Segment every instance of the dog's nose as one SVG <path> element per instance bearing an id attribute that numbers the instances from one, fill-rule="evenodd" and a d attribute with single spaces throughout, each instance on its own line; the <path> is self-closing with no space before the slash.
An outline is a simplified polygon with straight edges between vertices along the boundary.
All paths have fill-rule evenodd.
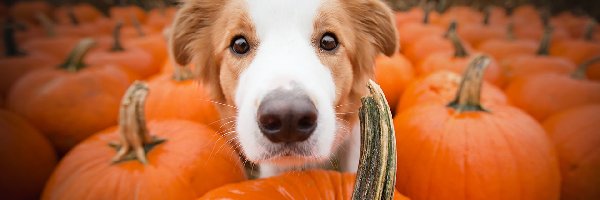
<path id="1" fill-rule="evenodd" d="M 269 140 L 275 143 L 287 143 L 300 142 L 308 139 L 315 129 L 317 125 L 317 110 L 313 102 L 309 99 L 307 95 L 294 91 L 287 91 L 277 90 L 267 95 L 262 101 L 259 106 L 257 114 L 258 123 L 261 131 Z"/>

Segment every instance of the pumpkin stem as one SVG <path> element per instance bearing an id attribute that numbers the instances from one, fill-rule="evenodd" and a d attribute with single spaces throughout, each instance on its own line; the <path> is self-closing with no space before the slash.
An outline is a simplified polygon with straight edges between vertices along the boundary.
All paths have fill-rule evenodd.
<path id="1" fill-rule="evenodd" d="M 74 10 L 72 6 L 67 6 L 67 15 L 70 21 L 73 26 L 79 26 L 80 24 L 79 20 L 76 16 Z"/>
<path id="2" fill-rule="evenodd" d="M 96 42 L 92 39 L 90 38 L 86 38 L 81 40 L 71 52 L 68 56 L 66 61 L 61 66 L 60 64 L 60 68 L 66 70 L 70 72 L 76 72 L 82 69 L 86 66 L 83 62 L 83 59 L 89 50 L 94 46 Z"/>
<path id="3" fill-rule="evenodd" d="M 173 76 L 173 80 L 179 81 L 183 81 L 190 80 L 194 78 L 194 76 L 191 69 L 188 67 L 184 66 L 180 66 L 177 64 L 175 64 Z"/>
<path id="4" fill-rule="evenodd" d="M 55 26 L 51 19 L 43 13 L 42 14 L 41 12 L 36 14 L 36 17 L 38 20 L 42 25 L 46 33 L 46 36 L 51 37 L 55 37 L 56 35 Z"/>
<path id="5" fill-rule="evenodd" d="M 396 151 L 395 136 L 391 112 L 382 90 L 374 81 L 370 80 L 367 86 L 371 94 L 361 99 L 362 104 L 359 111 L 360 126 L 361 132 L 361 151 L 358 169 L 354 189 L 352 195 L 352 200 L 373 199 L 389 200 L 393 199 L 394 194 L 396 171 Z"/>
<path id="6" fill-rule="evenodd" d="M 551 14 L 549 10 L 550 9 L 546 7 L 541 9 L 540 17 L 541 17 L 543 27 L 550 27 L 550 20 Z"/>
<path id="7" fill-rule="evenodd" d="M 598 56 L 586 61 L 578 66 L 578 67 L 571 75 L 572 78 L 577 79 L 585 79 L 587 78 L 586 74 L 589 67 L 590 66 L 595 63 L 600 61 L 600 56 Z"/>
<path id="8" fill-rule="evenodd" d="M 450 24 L 449 25 L 447 32 L 444 34 L 444 38 L 448 39 L 450 37 L 449 35 L 453 33 L 455 34 L 456 32 L 457 26 L 457 22 L 456 20 L 452 20 Z"/>
<path id="9" fill-rule="evenodd" d="M 14 20 L 11 16 L 7 21 L 7 24 L 4 26 L 3 37 L 5 48 L 5 55 L 8 57 L 22 56 L 26 54 L 21 51 L 20 52 L 18 45 L 16 41 L 15 34 L 17 26 L 14 22 Z"/>
<path id="10" fill-rule="evenodd" d="M 453 108 L 460 113 L 468 111 L 486 111 L 481 105 L 480 98 L 481 94 L 481 90 L 484 80 L 483 76 L 486 69 L 490 62 L 490 60 L 487 56 L 481 55 L 477 55 L 469 64 L 464 74 L 455 99 L 451 102 L 450 102 L 448 106 Z"/>
<path id="11" fill-rule="evenodd" d="M 584 40 L 587 41 L 592 41 L 593 39 L 594 33 L 595 27 L 596 29 L 597 21 L 593 18 L 591 18 L 587 24 L 585 28 L 584 35 Z"/>
<path id="12" fill-rule="evenodd" d="M 135 15 L 131 15 L 131 19 L 135 29 L 136 29 L 137 32 L 140 37 L 141 37 L 145 36 L 145 34 L 141 25 L 141 24 Z"/>
<path id="13" fill-rule="evenodd" d="M 549 55 L 549 51 L 552 35 L 552 28 L 548 26 L 548 27 L 545 28 L 540 44 L 540 45 L 537 51 L 537 55 L 542 56 L 547 56 Z"/>
<path id="14" fill-rule="evenodd" d="M 506 14 L 509 18 L 510 17 L 512 16 L 516 7 L 515 2 L 512 0 L 508 0 L 510 1 L 505 1 L 504 8 L 505 6 Z"/>
<path id="15" fill-rule="evenodd" d="M 423 24 L 429 24 L 430 19 L 430 15 L 432 8 L 433 10 L 434 4 L 433 2 L 429 2 L 423 6 Z"/>
<path id="16" fill-rule="evenodd" d="M 448 7 L 448 0 L 439 0 L 437 4 L 437 9 L 438 13 L 442 13 L 445 12 Z"/>
<path id="17" fill-rule="evenodd" d="M 516 38 L 514 32 L 515 27 L 514 22 L 510 22 L 507 27 L 507 39 L 510 41 L 514 41 Z"/>
<path id="18" fill-rule="evenodd" d="M 125 51 L 125 50 L 122 45 L 121 40 L 121 30 L 123 26 L 123 22 L 122 21 L 118 21 L 115 26 L 114 30 L 113 31 L 113 45 L 111 49 L 112 52 L 118 52 Z"/>
<path id="19" fill-rule="evenodd" d="M 143 82 L 139 81 L 135 81 L 127 90 L 122 100 L 119 115 L 120 144 L 108 144 L 117 149 L 117 154 L 113 157 L 112 162 L 117 163 L 130 160 L 137 160 L 144 164 L 147 164 L 146 153 L 150 151 L 155 146 L 166 141 L 163 139 L 159 139 L 150 135 L 146 124 L 144 108 L 146 98 L 149 92 L 148 86 Z"/>
<path id="20" fill-rule="evenodd" d="M 454 56 L 456 58 L 464 58 L 469 56 L 469 55 L 463 44 L 460 39 L 457 33 L 455 32 L 449 32 L 448 37 L 452 43 L 454 47 L 455 51 Z"/>
<path id="21" fill-rule="evenodd" d="M 491 12 L 491 7 L 485 7 L 484 10 L 483 15 L 484 13 L 483 23 L 485 26 L 489 25 L 489 23 Z"/>

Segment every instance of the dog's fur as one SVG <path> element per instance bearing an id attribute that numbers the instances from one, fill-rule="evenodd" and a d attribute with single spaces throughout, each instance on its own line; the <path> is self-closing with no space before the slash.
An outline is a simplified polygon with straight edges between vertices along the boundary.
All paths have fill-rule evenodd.
<path id="1" fill-rule="evenodd" d="M 248 160 L 261 166 L 261 177 L 274 175 L 301 166 L 316 166 L 329 160 L 341 148 L 345 153 L 344 170 L 356 171 L 358 156 L 357 110 L 360 105 L 360 97 L 364 95 L 366 82 L 373 74 L 374 57 L 380 53 L 392 55 L 397 48 L 397 36 L 391 10 L 380 0 L 310 0 L 306 1 L 288 0 L 184 0 L 173 25 L 171 36 L 171 51 L 178 65 L 195 64 L 204 86 L 210 89 L 214 101 L 220 102 L 219 107 L 223 119 L 236 119 L 223 125 L 234 125 L 228 136 Z M 257 109 L 263 97 L 271 91 L 282 88 L 290 90 L 298 88 L 304 91 L 313 102 L 318 111 L 317 128 L 307 141 L 291 144 L 278 144 L 270 142 L 261 132 L 257 124 Z M 241 56 L 230 52 L 230 44 L 233 38 L 240 35 L 245 37 L 251 46 L 250 53 Z M 335 34 L 340 46 L 334 51 L 328 52 L 319 48 L 319 40 L 327 32 Z"/>

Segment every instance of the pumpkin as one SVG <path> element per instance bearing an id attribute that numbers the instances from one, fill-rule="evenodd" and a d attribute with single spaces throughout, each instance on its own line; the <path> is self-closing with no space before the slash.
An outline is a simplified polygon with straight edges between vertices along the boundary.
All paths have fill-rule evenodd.
<path id="1" fill-rule="evenodd" d="M 489 21 L 490 16 L 490 12 L 487 8 L 482 22 L 480 23 L 462 24 L 459 28 L 458 26 L 457 32 L 461 39 L 470 44 L 474 47 L 478 47 L 482 43 L 487 40 L 505 38 L 506 36 L 505 30 L 504 26 L 491 25 Z"/>
<path id="2" fill-rule="evenodd" d="M 6 97 L 8 91 L 17 80 L 27 73 L 36 69 L 39 69 L 48 64 L 57 64 L 58 60 L 50 56 L 38 51 L 32 51 L 22 52 L 19 47 L 14 37 L 15 35 L 14 25 L 8 25 L 5 29 L 4 40 L 3 44 L 5 45 L 4 50 L 5 48 L 4 56 L 0 58 L 0 98 Z"/>
<path id="3" fill-rule="evenodd" d="M 456 98 L 448 104 L 426 104 L 412 107 L 395 117 L 394 124 L 396 135 L 397 157 L 397 188 L 399 192 L 413 199 L 559 199 L 560 179 L 557 159 L 552 145 L 541 126 L 533 119 L 519 109 L 503 104 L 486 104 L 480 100 L 484 69 L 490 60 L 484 57 L 475 57 L 465 74 Z"/>
<path id="4" fill-rule="evenodd" d="M 435 53 L 442 52 L 452 52 L 454 48 L 451 41 L 447 37 L 451 32 L 455 32 L 457 24 L 455 23 L 451 23 L 445 35 L 433 35 L 425 36 L 421 37 L 413 42 L 413 45 L 408 46 L 403 49 L 403 51 L 409 60 L 416 65 L 420 65 L 422 61 L 430 55 Z"/>
<path id="5" fill-rule="evenodd" d="M 595 58 L 579 66 L 577 70 L 570 74 L 544 73 L 520 78 L 516 79 L 509 84 L 506 90 L 506 94 L 514 105 L 526 111 L 539 121 L 542 121 L 549 116 L 553 114 L 569 108 L 581 105 L 593 103 L 600 103 L 600 83 L 585 79 L 585 73 L 589 65 L 594 62 L 600 61 L 600 57 Z"/>
<path id="6" fill-rule="evenodd" d="M 60 154 L 64 154 L 73 146 L 95 132 L 116 124 L 116 115 L 118 111 L 119 99 L 126 89 L 130 82 L 129 75 L 117 66 L 89 66 L 81 62 L 86 53 L 94 44 L 93 39 L 83 39 L 69 56 L 64 64 L 57 68 L 51 68 L 39 70 L 29 73 L 17 81 L 9 93 L 7 104 L 9 109 L 23 116 L 48 137 Z"/>
<path id="7" fill-rule="evenodd" d="M 434 21 L 433 23 L 439 26 L 444 27 L 448 27 L 454 20 L 459 24 L 465 25 L 470 24 L 479 24 L 484 20 L 484 15 L 471 7 L 467 6 L 457 5 L 459 6 L 452 6 L 445 12 L 440 16 L 439 21 Z"/>
<path id="8" fill-rule="evenodd" d="M 171 120 L 146 122 L 144 118 L 144 101 L 148 93 L 148 87 L 143 83 L 137 82 L 132 85 L 123 99 L 119 116 L 119 126 L 110 128 L 93 135 L 75 147 L 59 164 L 46 185 L 41 199 L 46 200 L 61 199 L 84 199 L 92 197 L 96 199 L 188 199 L 198 198 L 210 190 L 226 184 L 245 180 L 242 164 L 233 148 L 210 129 L 205 126 L 193 122 L 182 120 Z"/>
<path id="9" fill-rule="evenodd" d="M 516 39 L 513 33 L 514 26 L 512 23 L 507 26 L 507 37 L 502 39 L 493 39 L 487 40 L 481 43 L 476 49 L 491 56 L 497 60 L 501 62 L 505 60 L 516 56 L 527 55 L 534 55 L 538 49 L 538 42 L 534 40 L 526 39 Z"/>
<path id="10" fill-rule="evenodd" d="M 544 123 L 544 128 L 546 129 L 556 148 L 559 160 L 562 178 L 561 187 L 561 199 L 600 199 L 600 192 L 597 187 L 600 183 L 600 154 L 597 153 L 600 146 L 600 104 L 593 104 L 581 106 L 566 110 L 551 116 Z"/>
<path id="11" fill-rule="evenodd" d="M 453 100 L 463 77 L 457 73 L 445 70 L 441 70 L 426 76 L 423 76 L 410 83 L 406 88 L 404 94 L 395 110 L 399 113 L 407 109 L 417 105 L 421 105 L 431 103 L 444 104 Z M 483 106 L 487 106 L 488 103 L 499 104 L 507 104 L 508 100 L 501 89 L 489 83 L 484 82 L 481 97 Z"/>
<path id="12" fill-rule="evenodd" d="M 432 35 L 444 35 L 444 30 L 440 27 L 429 24 L 429 13 L 432 8 L 429 6 L 425 6 L 423 13 L 423 20 L 420 22 L 414 22 L 401 25 L 397 27 L 398 33 L 400 36 L 399 38 L 401 51 L 404 51 L 401 49 L 409 48 L 418 38 L 427 36 Z"/>
<path id="13" fill-rule="evenodd" d="M 141 49 L 145 51 L 153 57 L 153 63 L 163 63 L 167 60 L 168 52 L 167 41 L 163 34 L 153 33 L 154 34 L 149 34 L 142 36 L 144 37 L 133 38 L 126 40 L 124 46 L 128 49 L 133 48 L 137 48 Z M 159 70 L 163 70 L 160 67 Z"/>
<path id="14" fill-rule="evenodd" d="M 539 11 L 534 7 L 530 5 L 525 5 L 517 8 L 514 14 L 511 18 L 513 23 L 515 23 L 514 34 L 516 38 L 523 39 L 530 39 L 538 41 L 542 39 L 543 36 L 546 29 L 552 28 L 554 33 L 552 37 L 552 42 L 556 42 L 569 39 L 570 35 L 567 31 L 560 26 L 553 23 L 550 19 L 550 14 L 548 10 L 543 10 Z"/>
<path id="15" fill-rule="evenodd" d="M 85 62 L 86 62 L 92 65 L 107 65 L 112 64 L 121 66 L 138 76 L 136 78 L 146 78 L 159 72 L 160 70 L 160 64 L 155 61 L 151 54 L 139 48 L 132 47 L 124 48 L 120 34 L 123 23 L 118 22 L 115 27 L 112 40 L 113 40 L 113 44 L 111 48 L 100 51 L 91 52 L 89 56 L 85 58 Z"/>
<path id="16" fill-rule="evenodd" d="M 0 164 L 0 191 L 3 199 L 37 199 L 47 179 L 50 175 L 57 161 L 55 153 L 49 141 L 37 130 L 30 124 L 19 116 L 4 110 L 0 110 L 0 157 L 3 161 Z"/>
<path id="17" fill-rule="evenodd" d="M 173 7 L 164 7 L 164 4 L 163 7 L 151 10 L 148 14 L 148 17 L 145 25 L 157 31 L 162 31 L 163 29 L 171 24 L 177 11 L 177 9 Z M 158 2 L 162 3 L 164 2 L 160 1 Z"/>
<path id="18" fill-rule="evenodd" d="M 417 74 L 424 76 L 439 70 L 448 70 L 453 71 L 457 73 L 462 73 L 469 62 L 471 60 L 476 56 L 468 53 L 458 36 L 454 33 L 450 31 L 449 38 L 453 44 L 454 48 L 454 52 L 442 52 L 431 54 L 416 68 Z M 499 65 L 492 59 L 485 76 L 486 80 L 500 87 L 503 83 L 502 76 L 502 72 Z"/>
<path id="19" fill-rule="evenodd" d="M 220 115 L 215 106 L 216 104 L 210 98 L 207 91 L 195 80 L 188 68 L 181 67 L 171 75 L 165 75 L 159 76 L 151 80 L 148 85 L 152 93 L 149 94 L 146 106 L 147 118 L 159 120 L 166 119 L 183 119 L 211 126 L 215 129 L 220 129 Z"/>
<path id="20" fill-rule="evenodd" d="M 10 7 L 9 12 L 11 13 L 8 15 L 14 17 L 16 21 L 23 22 L 30 24 L 37 24 L 36 16 L 39 12 L 48 16 L 52 14 L 53 8 L 48 2 L 36 0 L 37 1 L 17 1 Z"/>
<path id="21" fill-rule="evenodd" d="M 559 57 L 549 56 L 549 49 L 551 34 L 551 30 L 547 30 L 544 37 L 541 42 L 538 50 L 536 55 L 525 55 L 506 60 L 503 64 L 504 73 L 505 77 L 504 77 L 507 82 L 511 82 L 513 80 L 518 77 L 531 75 L 541 73 L 553 72 L 560 73 L 568 73 L 574 71 L 576 67 L 576 64 L 564 58 Z"/>
<path id="22" fill-rule="evenodd" d="M 399 54 L 396 54 L 392 57 L 387 57 L 381 55 L 376 58 L 375 63 L 375 79 L 385 93 L 385 96 L 390 105 L 392 111 L 395 111 L 395 106 L 399 101 L 402 95 L 405 88 L 408 84 L 414 77 L 414 71 L 411 63 L 403 56 Z"/>
<path id="23" fill-rule="evenodd" d="M 58 8 L 54 10 L 54 19 L 60 24 L 69 24 L 69 25 L 73 24 L 77 25 L 87 23 L 92 23 L 99 19 L 103 17 L 103 14 L 97 9 L 91 5 L 87 3 L 79 3 L 79 4 L 63 6 Z"/>
<path id="24" fill-rule="evenodd" d="M 120 6 L 115 6 L 110 8 L 109 10 L 109 14 L 111 19 L 116 22 L 120 21 L 124 23 L 124 24 L 128 26 L 132 25 L 137 22 L 134 21 L 136 20 L 140 22 L 138 23 L 145 23 L 147 15 L 143 9 L 137 6 L 131 5 L 118 5 Z"/>
<path id="25" fill-rule="evenodd" d="M 576 63 L 577 64 L 581 64 L 586 61 L 600 55 L 600 43 L 592 42 L 592 35 L 593 31 L 596 26 L 596 22 L 593 20 L 589 22 L 585 36 L 585 37 L 579 39 L 567 40 L 559 42 L 553 45 L 550 49 L 550 54 L 554 56 L 564 57 Z"/>
<path id="26" fill-rule="evenodd" d="M 203 196 L 200 200 L 219 199 L 233 199 L 242 200 L 265 199 L 281 200 L 290 199 L 350 199 L 351 197 L 356 175 L 353 173 L 342 173 L 334 171 L 316 170 L 309 171 L 289 172 L 279 176 L 263 179 L 253 180 L 224 186 L 211 191 Z M 395 200 L 409 200 L 395 190 L 394 197 Z"/>

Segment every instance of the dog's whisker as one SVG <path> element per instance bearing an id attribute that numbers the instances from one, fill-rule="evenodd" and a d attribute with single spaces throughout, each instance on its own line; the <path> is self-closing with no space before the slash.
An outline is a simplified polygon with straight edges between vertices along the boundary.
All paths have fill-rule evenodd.
<path id="1" fill-rule="evenodd" d="M 344 107 L 342 106 L 354 105 L 354 103 L 347 103 L 345 104 L 341 104 L 334 107 L 335 108 Z"/>
<path id="2" fill-rule="evenodd" d="M 212 125 L 228 119 L 235 118 L 238 116 L 228 116 L 230 117 L 225 117 L 210 123 L 207 125 Z"/>

